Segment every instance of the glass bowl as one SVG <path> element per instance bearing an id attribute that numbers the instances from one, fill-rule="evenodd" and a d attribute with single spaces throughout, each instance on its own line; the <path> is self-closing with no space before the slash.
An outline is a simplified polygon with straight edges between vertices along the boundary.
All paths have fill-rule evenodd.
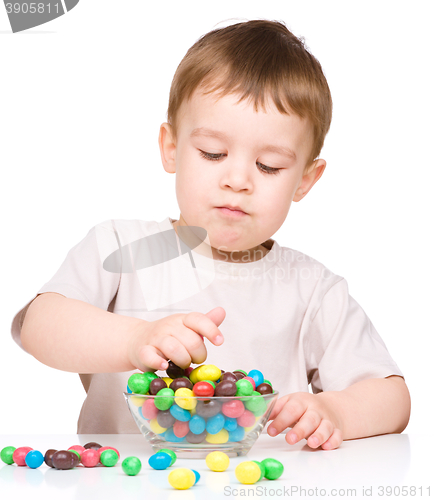
<path id="1" fill-rule="evenodd" d="M 231 456 L 245 456 L 258 438 L 266 424 L 278 397 L 279 392 L 263 395 L 220 397 L 198 397 L 160 396 L 144 395 L 124 392 L 124 396 L 130 411 L 140 431 L 150 444 L 155 453 L 164 448 L 172 449 L 178 456 L 186 458 L 202 458 L 212 451 L 222 451 Z"/>

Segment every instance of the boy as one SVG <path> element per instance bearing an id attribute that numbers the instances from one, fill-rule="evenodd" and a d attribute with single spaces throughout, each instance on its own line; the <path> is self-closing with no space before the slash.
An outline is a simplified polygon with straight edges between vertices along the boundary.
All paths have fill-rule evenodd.
<path id="1" fill-rule="evenodd" d="M 271 239 L 286 218 L 292 201 L 300 201 L 324 173 L 326 162 L 318 157 L 331 122 L 332 100 L 320 64 L 282 23 L 252 20 L 210 32 L 193 45 L 176 70 L 170 94 L 167 122 L 160 127 L 159 145 L 164 169 L 176 175 L 176 190 L 180 213 L 179 220 L 149 221 L 107 221 L 94 227 L 70 252 L 58 272 L 16 316 L 12 326 L 13 337 L 31 354 L 48 366 L 79 373 L 87 394 L 78 423 L 78 433 L 138 432 L 121 396 L 132 370 L 165 370 L 168 359 L 183 367 L 207 361 L 227 370 L 259 368 L 282 395 L 273 411 L 268 433 L 273 436 L 291 427 L 285 438 L 290 445 L 306 438 L 310 448 L 336 449 L 343 440 L 402 431 L 409 420 L 410 398 L 402 375 L 362 308 L 349 296 L 346 282 L 318 262 Z M 224 322 L 225 339 L 219 326 Z"/>

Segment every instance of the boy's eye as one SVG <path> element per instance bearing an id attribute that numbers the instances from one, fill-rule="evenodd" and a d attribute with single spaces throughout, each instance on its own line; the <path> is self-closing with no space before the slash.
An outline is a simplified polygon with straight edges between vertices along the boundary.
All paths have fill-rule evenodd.
<path id="1" fill-rule="evenodd" d="M 208 160 L 215 161 L 219 160 L 222 157 L 226 155 L 222 153 L 208 153 L 204 151 L 200 150 L 199 150 L 201 156 Z M 270 174 L 278 174 L 280 170 L 281 169 L 273 168 L 269 167 L 261 163 L 257 162 L 257 164 L 260 170 L 265 173 Z"/>

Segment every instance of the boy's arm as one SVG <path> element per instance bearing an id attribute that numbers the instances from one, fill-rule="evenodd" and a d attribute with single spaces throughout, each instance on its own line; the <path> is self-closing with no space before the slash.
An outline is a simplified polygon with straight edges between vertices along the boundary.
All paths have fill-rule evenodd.
<path id="1" fill-rule="evenodd" d="M 278 434 L 288 427 L 292 427 L 291 431 L 286 434 L 287 443 L 293 444 L 305 438 L 309 446 L 313 448 L 334 449 L 341 445 L 342 440 L 346 440 L 390 433 L 401 433 L 407 425 L 410 414 L 410 395 L 403 378 L 398 376 L 391 376 L 387 378 L 362 380 L 341 391 L 330 391 L 317 394 L 303 393 L 296 393 L 285 396 L 278 401 L 270 417 L 273 421 L 268 428 L 268 433 L 273 436 Z"/>

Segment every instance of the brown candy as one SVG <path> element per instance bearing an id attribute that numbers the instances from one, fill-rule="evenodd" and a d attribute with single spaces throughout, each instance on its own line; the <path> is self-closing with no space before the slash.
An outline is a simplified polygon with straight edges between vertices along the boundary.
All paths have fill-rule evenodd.
<path id="1" fill-rule="evenodd" d="M 225 379 L 216 385 L 214 394 L 216 397 L 229 396 L 233 396 L 237 393 L 237 388 L 236 384 L 233 380 Z"/>
<path id="2" fill-rule="evenodd" d="M 79 460 L 78 456 L 74 453 L 70 451 L 64 450 L 59 450 L 53 454 L 51 458 L 53 467 L 57 469 L 66 470 L 70 469 L 77 466 L 79 464 Z"/>
<path id="3" fill-rule="evenodd" d="M 264 382 L 256 387 L 256 391 L 260 393 L 262 395 L 268 394 L 272 394 L 273 392 L 273 390 L 270 384 Z"/>
<path id="4" fill-rule="evenodd" d="M 234 371 L 233 373 L 237 378 L 237 380 L 239 380 L 245 377 L 245 374 L 239 371 Z"/>
<path id="5" fill-rule="evenodd" d="M 189 443 L 196 444 L 202 443 L 205 439 L 207 434 L 207 431 L 206 430 L 199 434 L 195 434 L 190 431 L 188 433 L 186 436 L 186 439 Z"/>
<path id="6" fill-rule="evenodd" d="M 172 381 L 169 387 L 174 391 L 175 391 L 180 388 L 187 388 L 191 390 L 193 388 L 193 384 L 188 378 L 180 377 L 181 378 L 177 378 Z"/>
<path id="7" fill-rule="evenodd" d="M 211 417 L 215 415 L 220 412 L 221 406 L 220 401 L 214 400 L 203 401 L 199 400 L 197 404 L 196 409 L 196 413 L 201 416 L 205 418 Z"/>
<path id="8" fill-rule="evenodd" d="M 170 412 L 170 410 L 166 410 L 162 411 L 159 411 L 157 415 L 157 421 L 160 426 L 164 428 L 168 428 L 172 426 L 175 422 L 176 420 Z"/>
<path id="9" fill-rule="evenodd" d="M 159 391 L 160 390 L 164 388 L 167 388 L 167 384 L 164 380 L 160 378 L 157 378 L 152 380 L 150 385 L 149 392 L 152 395 L 156 395 Z"/>
<path id="10" fill-rule="evenodd" d="M 103 446 L 98 443 L 94 442 L 88 442 L 90 443 L 86 443 L 84 446 L 85 449 L 91 449 L 98 450 Z"/>
<path id="11" fill-rule="evenodd" d="M 44 456 L 44 461 L 46 464 L 48 466 L 52 468 L 54 467 L 52 463 L 52 456 L 58 451 L 54 449 L 50 449 L 48 450 L 47 450 Z"/>
<path id="12" fill-rule="evenodd" d="M 168 361 L 168 367 L 166 370 L 167 376 L 173 379 L 179 378 L 185 375 L 185 370 L 177 365 L 171 361 Z"/>
<path id="13" fill-rule="evenodd" d="M 238 379 L 236 375 L 235 375 L 231 372 L 226 372 L 222 375 L 221 380 L 230 380 L 234 382 L 237 382 Z"/>

